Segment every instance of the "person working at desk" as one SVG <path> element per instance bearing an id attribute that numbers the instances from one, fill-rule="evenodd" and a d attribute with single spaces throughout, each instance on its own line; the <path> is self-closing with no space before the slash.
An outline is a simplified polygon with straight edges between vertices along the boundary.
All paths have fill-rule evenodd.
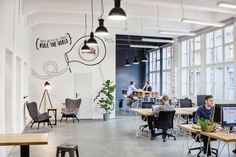
<path id="1" fill-rule="evenodd" d="M 152 91 L 152 88 L 147 80 L 146 82 L 145 80 L 144 85 L 142 89 L 145 91 Z"/>
<path id="2" fill-rule="evenodd" d="M 157 108 L 153 111 L 152 110 L 151 116 L 146 117 L 148 118 L 148 124 L 149 128 L 151 131 L 151 139 L 153 139 L 155 135 L 155 132 L 153 128 L 153 116 L 155 116 L 153 115 L 158 116 L 159 112 L 162 111 L 171 111 L 175 110 L 175 108 L 172 104 L 171 106 L 169 102 L 169 97 L 166 95 L 165 94 L 162 98 L 162 105 Z"/>
<path id="3" fill-rule="evenodd" d="M 205 97 L 205 104 L 204 106 L 200 106 L 197 111 L 196 114 L 195 120 L 196 122 L 198 118 L 202 118 L 208 120 L 212 119 L 214 115 L 214 99 L 212 95 L 209 95 Z M 205 155 L 208 152 L 207 156 L 211 156 L 211 151 L 210 144 L 208 145 L 208 137 L 206 136 L 201 136 L 203 140 L 204 146 L 203 144 L 204 149 L 203 151 Z M 207 149 L 208 146 L 208 150 Z"/>
<path id="4" fill-rule="evenodd" d="M 138 90 L 135 86 L 135 82 L 136 81 L 132 80 L 131 79 L 130 84 L 128 87 L 127 92 L 127 98 L 129 98 L 128 106 L 130 106 L 131 108 L 132 103 L 136 101 L 135 100 L 133 94 L 134 91 L 138 91 Z"/>

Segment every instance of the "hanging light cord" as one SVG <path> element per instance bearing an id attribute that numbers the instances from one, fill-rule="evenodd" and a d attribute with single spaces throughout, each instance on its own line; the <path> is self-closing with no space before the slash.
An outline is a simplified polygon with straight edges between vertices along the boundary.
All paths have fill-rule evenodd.
<path id="1" fill-rule="evenodd" d="M 98 20 L 102 18 L 104 14 L 104 5 L 103 0 L 101 0 L 101 14 L 99 18 L 98 16 Z"/>
<path id="2" fill-rule="evenodd" d="M 93 30 L 93 0 L 91 0 L 91 5 L 92 17 L 92 26 L 91 33 Z"/>
<path id="3" fill-rule="evenodd" d="M 143 37 L 143 20 L 141 16 L 141 31 Z"/>
<path id="4" fill-rule="evenodd" d="M 159 27 L 160 22 L 160 17 L 159 4 L 157 4 L 157 27 L 158 29 L 158 26 L 160 30 L 160 25 Z"/>
<path id="5" fill-rule="evenodd" d="M 85 12 L 85 31 L 84 36 L 86 36 L 87 32 L 87 16 Z"/>
<path id="6" fill-rule="evenodd" d="M 180 1 L 182 14 L 182 18 L 184 18 L 184 14 L 186 14 L 184 12 L 183 1 L 181 0 Z"/>

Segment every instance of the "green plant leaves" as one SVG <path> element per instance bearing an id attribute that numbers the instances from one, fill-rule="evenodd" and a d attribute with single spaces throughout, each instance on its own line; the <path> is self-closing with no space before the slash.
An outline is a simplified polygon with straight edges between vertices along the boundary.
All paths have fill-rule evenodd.
<path id="1" fill-rule="evenodd" d="M 112 104 L 113 106 L 114 97 L 115 85 L 112 84 L 114 83 L 110 80 L 106 80 L 103 84 L 103 86 L 101 90 L 100 89 L 99 93 L 104 93 L 98 97 L 100 98 L 99 101 L 100 107 L 103 108 L 106 112 L 107 113 L 111 112 L 113 109 Z"/>

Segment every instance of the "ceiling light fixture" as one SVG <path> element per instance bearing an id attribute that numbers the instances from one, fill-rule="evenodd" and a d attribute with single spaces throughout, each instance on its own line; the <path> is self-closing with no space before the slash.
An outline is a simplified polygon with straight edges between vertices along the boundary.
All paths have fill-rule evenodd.
<path id="1" fill-rule="evenodd" d="M 133 64 L 137 64 L 135 65 L 139 64 L 139 62 L 137 56 L 135 56 L 135 58 L 133 62 Z"/>
<path id="2" fill-rule="evenodd" d="M 136 48 L 135 50 L 135 57 L 133 61 L 133 64 L 137 65 L 138 63 L 139 65 L 139 61 L 137 55 Z"/>
<path id="3" fill-rule="evenodd" d="M 165 39 L 161 39 L 147 38 L 142 38 L 142 41 L 149 42 L 162 43 L 174 43 L 174 40 Z"/>
<path id="4" fill-rule="evenodd" d="M 100 36 L 104 36 L 109 35 L 107 28 L 104 26 L 104 19 L 102 18 L 104 14 L 104 7 L 103 0 L 101 0 L 101 7 L 102 5 L 101 9 L 102 11 L 100 12 L 102 12 L 100 17 L 98 18 L 99 24 L 99 25 L 95 31 L 95 35 Z"/>
<path id="5" fill-rule="evenodd" d="M 206 21 L 197 20 L 193 19 L 183 18 L 182 17 L 181 22 L 186 23 L 196 24 L 208 26 L 221 27 L 225 26 L 225 24 L 223 23 L 210 22 Z"/>
<path id="6" fill-rule="evenodd" d="M 87 45 L 90 46 L 97 46 L 98 44 L 95 38 L 94 39 L 93 26 L 93 0 L 91 0 L 91 4 L 92 18 L 92 27 L 89 40 L 88 39 Z"/>
<path id="7" fill-rule="evenodd" d="M 217 3 L 217 6 L 222 7 L 229 8 L 236 9 L 236 3 L 229 2 L 223 1 L 221 1 Z"/>
<path id="8" fill-rule="evenodd" d="M 124 66 L 129 67 L 131 66 L 129 62 L 128 56 L 128 52 L 127 55 L 126 61 Z"/>
<path id="9" fill-rule="evenodd" d="M 146 56 L 145 49 L 144 47 L 144 55 L 142 59 L 141 58 L 141 62 L 145 63 L 149 61 L 148 60 Z"/>
<path id="10" fill-rule="evenodd" d="M 108 19 L 113 20 L 126 20 L 127 18 L 125 11 L 120 7 L 120 4 L 121 0 L 114 0 L 115 6 L 113 9 L 111 9 L 110 13 L 109 11 Z"/>
<path id="11" fill-rule="evenodd" d="M 95 35 L 100 36 L 104 36 L 109 35 L 107 28 L 104 26 L 104 19 L 100 18 L 102 19 L 97 20 L 99 21 L 99 25 L 96 30 L 95 33 Z"/>
<path id="12" fill-rule="evenodd" d="M 137 45 L 131 44 L 130 47 L 135 48 L 149 48 L 158 49 L 160 47 L 158 46 L 144 45 Z"/>
<path id="13" fill-rule="evenodd" d="M 85 38 L 84 43 L 84 44 L 81 49 L 81 52 L 90 52 L 91 51 L 88 45 L 87 46 L 87 41 Z M 86 39 L 87 25 L 87 17 L 85 13 L 85 32 L 84 35 Z"/>
<path id="14" fill-rule="evenodd" d="M 182 13 L 182 17 L 181 22 L 186 23 L 195 24 L 207 26 L 222 27 L 226 24 L 223 23 L 212 22 L 200 20 L 195 19 L 185 18 L 185 14 L 184 9 L 183 2 L 184 1 L 180 0 L 181 9 Z"/>
<path id="15" fill-rule="evenodd" d="M 81 49 L 81 52 L 90 52 L 91 51 L 88 45 L 87 46 L 87 42 L 88 41 L 84 40 L 84 44 Z"/>
<path id="16" fill-rule="evenodd" d="M 173 31 L 164 30 L 160 30 L 159 33 L 164 35 L 168 35 L 183 36 L 194 36 L 197 34 L 192 32 L 187 32 Z"/>

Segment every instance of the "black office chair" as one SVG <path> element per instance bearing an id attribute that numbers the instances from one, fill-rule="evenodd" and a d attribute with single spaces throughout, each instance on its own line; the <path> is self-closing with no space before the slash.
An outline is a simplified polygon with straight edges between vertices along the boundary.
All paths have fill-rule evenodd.
<path id="1" fill-rule="evenodd" d="M 204 150 L 203 146 L 198 147 L 190 148 L 188 151 L 189 154 L 191 154 L 191 151 L 195 150 L 199 150 L 198 155 L 197 153 L 197 157 L 200 157 L 200 155 L 203 151 Z M 201 136 L 199 134 L 193 133 L 192 132 L 192 137 L 195 141 L 196 142 L 200 143 L 201 142 L 202 142 Z M 214 157 L 218 157 L 218 149 L 215 148 L 211 148 L 211 152 L 216 156 Z M 193 123 L 196 124 L 197 124 L 196 117 L 196 112 L 193 112 Z M 211 139 L 211 141 L 216 141 L 215 139 Z"/>
<path id="2" fill-rule="evenodd" d="M 192 104 L 192 100 L 187 98 L 183 99 L 180 99 L 179 102 L 180 108 L 186 108 L 194 106 Z"/>
<path id="3" fill-rule="evenodd" d="M 175 114 L 175 111 L 160 111 L 158 115 L 153 116 L 154 124 L 154 128 L 160 129 L 163 131 L 160 133 L 154 134 L 154 136 L 158 136 L 162 135 L 163 142 L 166 142 L 166 136 L 171 137 L 173 137 L 175 141 L 176 139 L 177 138 L 173 135 L 166 132 L 170 129 L 173 129 L 173 122 Z"/>
<path id="4" fill-rule="evenodd" d="M 143 102 L 141 106 L 141 108 L 152 108 L 152 105 L 155 105 L 155 102 Z M 143 132 L 146 127 L 147 129 L 148 125 L 146 124 L 144 125 L 143 125 L 139 127 L 142 131 Z M 142 115 L 141 118 L 143 121 L 147 121 L 147 118 L 146 117 Z"/>
<path id="5" fill-rule="evenodd" d="M 180 108 L 186 108 L 193 107 L 192 100 L 187 98 L 183 99 L 181 99 L 179 100 L 179 104 Z M 182 115 L 181 117 L 187 122 L 184 124 L 188 124 L 189 123 L 189 119 L 192 119 L 194 117 L 190 115 Z"/>

